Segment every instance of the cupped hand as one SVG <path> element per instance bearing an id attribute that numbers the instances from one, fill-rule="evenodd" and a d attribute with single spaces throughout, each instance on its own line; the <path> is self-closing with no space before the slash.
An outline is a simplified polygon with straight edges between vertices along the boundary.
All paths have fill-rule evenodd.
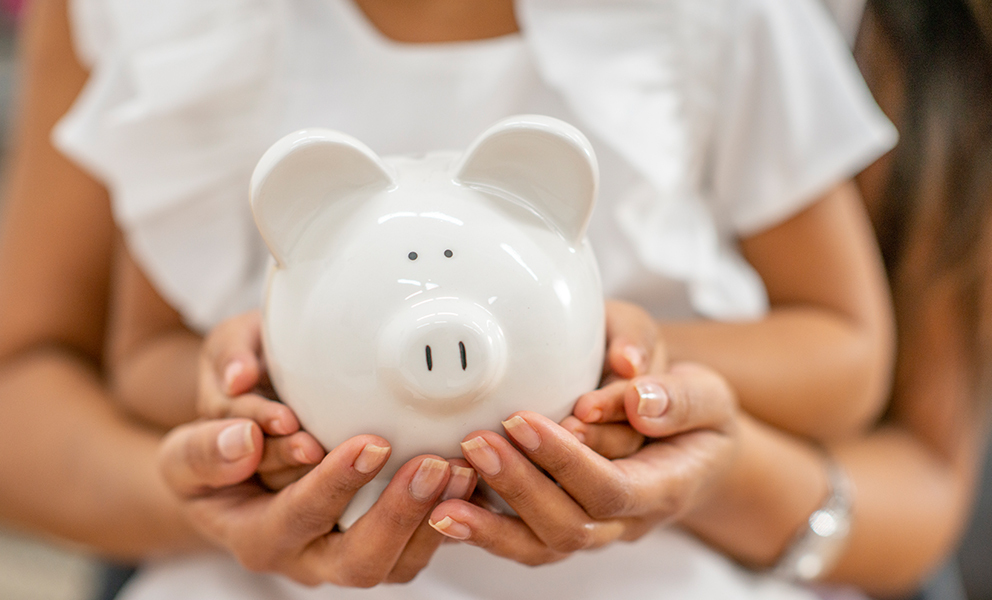
<path id="1" fill-rule="evenodd" d="M 511 506 L 518 516 L 501 515 L 460 499 L 443 502 L 431 512 L 430 524 L 445 535 L 484 548 L 494 554 L 532 565 L 555 561 L 575 551 L 599 547 L 614 541 L 635 539 L 659 524 L 679 518 L 704 499 L 707 490 L 727 469 L 737 448 L 736 401 L 732 390 L 718 374 L 704 367 L 688 363 L 673 365 L 665 374 L 644 376 L 625 384 L 624 403 L 642 411 L 632 425 L 642 426 L 652 439 L 628 458 L 609 460 L 575 438 L 568 430 L 537 414 L 521 411 L 503 423 L 513 443 L 493 432 L 481 431 L 468 435 L 462 445 L 464 455 L 485 482 Z"/>
<path id="2" fill-rule="evenodd" d="M 214 419 L 231 418 L 248 418 L 258 423 L 265 435 L 262 458 L 257 467 L 259 478 L 270 489 L 278 490 L 302 477 L 324 458 L 325 450 L 317 440 L 301 428 L 295 413 L 287 406 L 278 401 L 269 381 L 261 349 L 261 313 L 256 310 L 226 320 L 213 329 L 206 337 L 200 354 L 197 408 L 201 416 Z"/>
<path id="3" fill-rule="evenodd" d="M 469 497 L 475 485 L 475 474 L 463 461 L 448 462 L 436 456 L 418 456 L 402 466 L 370 510 L 343 534 L 334 527 L 352 496 L 376 475 L 388 459 L 390 448 L 385 439 L 370 435 L 356 436 L 335 447 L 308 473 L 276 493 L 262 485 L 253 476 L 262 458 L 262 431 L 255 422 L 243 418 L 193 422 L 170 431 L 160 447 L 159 462 L 166 481 L 180 498 L 189 519 L 205 538 L 230 551 L 249 570 L 281 573 L 308 586 L 326 582 L 353 587 L 369 587 L 382 582 L 409 582 L 426 564 L 444 538 L 428 526 L 427 515 L 438 500 Z"/>
<path id="4" fill-rule="evenodd" d="M 601 387 L 578 398 L 571 415 L 560 423 L 576 437 L 607 458 L 621 458 L 633 454 L 644 444 L 645 436 L 628 425 L 623 403 L 623 396 L 631 378 L 648 373 L 664 373 L 668 367 L 667 350 L 656 322 L 646 311 L 634 304 L 618 301 L 606 301 L 606 330 L 607 346 L 604 364 L 604 375 Z"/>

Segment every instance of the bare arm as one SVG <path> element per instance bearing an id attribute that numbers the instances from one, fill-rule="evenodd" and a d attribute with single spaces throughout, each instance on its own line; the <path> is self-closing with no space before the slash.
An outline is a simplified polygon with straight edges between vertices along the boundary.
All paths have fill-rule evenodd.
<path id="1" fill-rule="evenodd" d="M 737 391 L 742 407 L 760 420 L 787 431 L 819 440 L 836 439 L 857 433 L 877 418 L 888 396 L 894 343 L 894 328 L 884 271 L 857 189 L 850 182 L 832 190 L 811 207 L 782 224 L 742 241 L 743 254 L 762 276 L 768 291 L 772 311 L 761 321 L 737 323 L 697 322 L 664 322 L 660 328 L 672 361 L 689 360 L 705 363 L 723 375 Z"/>
<path id="2" fill-rule="evenodd" d="M 833 444 L 831 451 L 849 473 L 855 485 L 854 520 L 849 547 L 829 579 L 860 586 L 873 595 L 899 595 L 918 585 L 954 546 L 967 519 L 980 455 L 980 442 L 986 421 L 979 412 L 967 370 L 964 336 L 950 316 L 956 313 L 951 296 L 935 289 L 922 310 L 919 326 L 908 328 L 902 344 L 890 422 L 864 438 Z M 742 425 L 742 453 L 732 474 L 712 497 L 712 502 L 688 518 L 688 524 L 708 541 L 748 564 L 767 566 L 773 563 L 808 516 L 822 503 L 827 487 L 821 455 L 802 442 L 748 419 Z"/>
<path id="3" fill-rule="evenodd" d="M 158 475 L 155 458 L 158 435 L 131 424 L 114 410 L 101 375 L 114 231 L 106 190 L 67 161 L 49 143 L 49 132 L 82 87 L 87 75 L 72 55 L 64 1 L 44 0 L 32 4 L 24 35 L 25 76 L 20 118 L 0 240 L 0 398 L 6 415 L 0 422 L 0 516 L 18 526 L 86 544 L 97 551 L 120 558 L 135 558 L 200 544 L 180 515 L 178 505 Z"/>
<path id="4" fill-rule="evenodd" d="M 118 253 L 113 278 L 107 361 L 107 369 L 115 399 L 134 416 L 160 427 L 169 428 L 194 420 L 198 415 L 196 409 L 196 383 L 197 365 L 202 339 L 185 327 L 180 316 L 157 292 L 127 251 L 122 248 Z"/>

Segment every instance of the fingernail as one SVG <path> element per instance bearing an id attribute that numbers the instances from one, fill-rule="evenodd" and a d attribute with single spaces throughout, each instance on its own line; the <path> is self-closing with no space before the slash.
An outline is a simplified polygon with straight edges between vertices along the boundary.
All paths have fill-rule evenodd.
<path id="1" fill-rule="evenodd" d="M 433 497 L 444 478 L 449 468 L 449 464 L 445 461 L 429 458 L 427 458 L 422 461 L 410 483 L 409 488 L 411 495 L 416 499 L 420 501 L 426 501 Z"/>
<path id="2" fill-rule="evenodd" d="M 442 501 L 454 498 L 463 498 L 468 495 L 472 482 L 475 471 L 473 469 L 455 465 L 451 465 L 451 476 L 445 489 L 441 497 Z"/>
<path id="3" fill-rule="evenodd" d="M 635 346 L 629 345 L 622 350 L 622 354 L 630 363 L 634 369 L 635 375 L 641 374 L 646 361 L 645 353 L 639 348 Z"/>
<path id="4" fill-rule="evenodd" d="M 301 464 L 309 464 L 312 462 L 307 455 L 305 449 L 301 447 L 296 447 L 293 452 L 294 458 Z"/>
<path id="5" fill-rule="evenodd" d="M 541 438 L 537 431 L 525 420 L 518 415 L 508 420 L 502 422 L 504 427 L 514 440 L 527 450 L 533 452 L 539 449 L 541 442 Z"/>
<path id="6" fill-rule="evenodd" d="M 637 411 L 640 416 L 648 418 L 658 418 L 664 413 L 668 406 L 669 402 L 669 398 L 667 392 L 660 386 L 652 382 L 645 381 L 641 381 L 634 384 L 639 396 Z"/>
<path id="7" fill-rule="evenodd" d="M 601 421 L 603 417 L 603 411 L 599 408 L 592 408 L 589 412 L 583 422 L 590 423 L 597 423 Z"/>
<path id="8" fill-rule="evenodd" d="M 497 475 L 501 469 L 501 462 L 499 456 L 495 450 L 486 440 L 479 436 L 461 444 L 465 457 L 478 469 L 487 475 L 492 476 Z"/>
<path id="9" fill-rule="evenodd" d="M 571 422 L 566 427 L 563 423 L 563 427 L 576 438 L 579 442 L 584 444 L 586 442 L 585 431 L 584 432 L 585 424 L 577 420 L 576 418 L 574 426 Z"/>
<path id="10" fill-rule="evenodd" d="M 389 448 L 371 444 L 367 444 L 356 459 L 353 467 L 359 472 L 364 474 L 368 474 L 374 471 L 382 465 L 386 458 L 389 452 Z"/>
<path id="11" fill-rule="evenodd" d="M 437 522 L 429 519 L 429 525 L 442 534 L 448 537 L 459 540 L 464 540 L 469 538 L 471 534 L 470 528 L 466 525 L 452 519 L 448 515 L 441 520 Z"/>
<path id="12" fill-rule="evenodd" d="M 225 392 L 230 395 L 232 392 L 234 380 L 243 372 L 245 367 L 243 362 L 239 360 L 236 360 L 227 365 L 224 371 L 224 378 Z"/>
<path id="13" fill-rule="evenodd" d="M 245 457 L 254 451 L 254 441 L 252 437 L 251 427 L 251 423 L 239 423 L 229 426 L 220 432 L 217 439 L 218 449 L 222 457 L 228 461 L 233 462 Z"/>

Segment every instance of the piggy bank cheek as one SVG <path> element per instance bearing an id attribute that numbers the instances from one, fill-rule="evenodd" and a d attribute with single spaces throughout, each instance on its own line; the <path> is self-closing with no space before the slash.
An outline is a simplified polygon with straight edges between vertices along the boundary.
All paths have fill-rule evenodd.
<path id="1" fill-rule="evenodd" d="M 383 382 L 401 403 L 419 412 L 430 414 L 447 414 L 463 410 L 481 399 L 499 383 L 506 369 L 506 344 L 502 329 L 489 311 L 467 299 L 449 297 L 432 299 L 396 308 L 380 331 L 378 342 L 378 366 Z"/>

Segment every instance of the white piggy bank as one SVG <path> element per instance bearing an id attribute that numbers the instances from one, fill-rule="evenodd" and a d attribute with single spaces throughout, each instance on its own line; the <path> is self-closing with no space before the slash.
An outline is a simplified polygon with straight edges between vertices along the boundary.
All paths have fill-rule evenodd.
<path id="1" fill-rule="evenodd" d="M 251 206 L 258 227 L 274 258 L 264 305 L 263 344 L 272 381 L 281 399 L 295 411 L 304 427 L 328 449 L 356 434 L 375 433 L 390 441 L 393 453 L 383 471 L 355 497 L 340 522 L 347 527 L 369 508 L 400 465 L 422 452 L 460 457 L 459 441 L 474 429 L 496 429 L 514 410 L 534 410 L 558 421 L 569 413 L 577 397 L 596 386 L 601 373 L 604 348 L 604 306 L 596 260 L 584 235 L 597 192 L 598 170 L 590 144 L 574 127 L 545 116 L 519 116 L 504 120 L 483 133 L 466 152 L 380 158 L 359 141 L 335 131 L 306 129 L 279 140 L 261 159 L 251 179 Z"/>

